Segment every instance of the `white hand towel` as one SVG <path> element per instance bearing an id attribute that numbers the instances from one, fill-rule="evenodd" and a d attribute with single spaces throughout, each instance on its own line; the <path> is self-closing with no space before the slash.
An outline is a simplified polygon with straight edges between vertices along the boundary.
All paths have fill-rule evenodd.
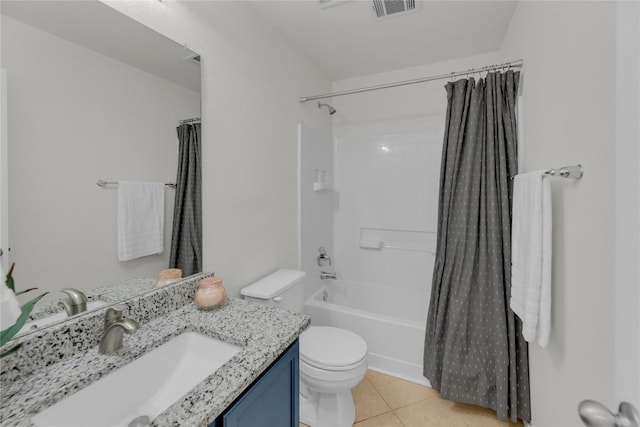
<path id="1" fill-rule="evenodd" d="M 164 183 L 121 182 L 118 187 L 117 200 L 118 255 L 119 261 L 125 261 L 153 254 L 161 254 L 164 249 L 164 195 L 165 187 Z"/>
<path id="2" fill-rule="evenodd" d="M 550 183 L 548 178 L 542 170 L 518 175 L 514 178 L 513 202 L 512 249 L 512 267 L 510 307 L 523 323 L 523 336 L 528 343 L 536 341 L 542 347 L 547 347 L 551 326 L 551 251 L 552 225 Z"/>

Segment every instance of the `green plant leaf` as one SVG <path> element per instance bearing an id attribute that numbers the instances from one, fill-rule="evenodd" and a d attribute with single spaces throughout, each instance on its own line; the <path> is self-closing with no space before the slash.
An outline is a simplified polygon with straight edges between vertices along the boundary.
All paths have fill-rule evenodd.
<path id="1" fill-rule="evenodd" d="M 15 268 L 15 263 L 12 263 L 12 264 L 9 271 L 6 275 L 5 282 L 8 287 L 15 293 L 15 285 L 14 281 L 13 276 L 12 277 L 14 266 Z"/>
<path id="2" fill-rule="evenodd" d="M 31 288 L 27 289 L 23 291 L 15 292 L 15 294 L 16 296 L 24 294 L 33 290 L 35 290 L 38 288 Z"/>
<path id="3" fill-rule="evenodd" d="M 26 322 L 35 305 L 41 298 L 45 296 L 49 292 L 45 292 L 45 293 L 39 296 L 24 304 L 21 309 L 21 314 L 18 319 L 14 325 L 0 332 L 0 347 L 3 345 L 16 335 L 24 325 Z"/>
<path id="4" fill-rule="evenodd" d="M 18 343 L 18 344 L 12 347 L 8 350 L 2 353 L 0 353 L 0 359 L 5 357 L 17 351 L 22 345 L 22 343 Z"/>

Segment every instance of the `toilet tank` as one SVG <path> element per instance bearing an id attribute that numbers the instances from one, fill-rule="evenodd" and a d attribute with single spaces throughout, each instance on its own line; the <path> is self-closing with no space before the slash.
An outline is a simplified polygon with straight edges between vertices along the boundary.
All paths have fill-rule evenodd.
<path id="1" fill-rule="evenodd" d="M 286 269 L 281 269 L 245 287 L 241 291 L 241 295 L 246 299 L 261 304 L 275 306 L 288 310 L 300 313 L 302 312 L 304 301 L 304 280 L 306 273 L 302 271 Z"/>

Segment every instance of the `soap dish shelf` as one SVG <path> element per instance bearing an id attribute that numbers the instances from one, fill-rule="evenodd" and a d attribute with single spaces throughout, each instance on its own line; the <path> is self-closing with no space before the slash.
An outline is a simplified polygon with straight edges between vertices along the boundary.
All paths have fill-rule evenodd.
<path id="1" fill-rule="evenodd" d="M 330 184 L 321 182 L 314 182 L 313 185 L 313 191 L 316 191 L 331 190 L 331 187 L 332 188 Z"/>

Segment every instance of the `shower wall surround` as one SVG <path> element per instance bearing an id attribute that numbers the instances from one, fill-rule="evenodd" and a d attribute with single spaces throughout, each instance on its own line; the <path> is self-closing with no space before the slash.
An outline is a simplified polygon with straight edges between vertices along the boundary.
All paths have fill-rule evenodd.
<path id="1" fill-rule="evenodd" d="M 421 374 L 422 342 L 426 321 L 435 251 L 439 172 L 443 131 L 429 131 L 342 138 L 332 142 L 327 135 L 302 127 L 300 151 L 301 229 L 301 266 L 308 273 L 306 287 L 307 297 L 317 291 L 315 303 L 308 300 L 304 310 L 312 315 L 317 325 L 340 327 L 356 332 L 368 342 L 370 368 L 422 384 L 427 383 Z M 323 268 L 337 273 L 338 280 L 321 281 L 315 256 L 319 245 L 325 246 L 334 264 Z M 320 168 L 329 171 L 331 190 L 313 191 L 314 170 Z M 322 298 L 320 288 L 327 285 L 328 299 Z"/>
<path id="2" fill-rule="evenodd" d="M 335 143 L 335 185 L 337 200 L 334 218 L 334 230 L 336 267 L 344 279 L 400 287 L 407 289 L 425 291 L 425 283 L 430 287 L 436 240 L 437 211 L 441 148 L 443 135 L 442 131 L 423 132 L 337 139 Z"/>

